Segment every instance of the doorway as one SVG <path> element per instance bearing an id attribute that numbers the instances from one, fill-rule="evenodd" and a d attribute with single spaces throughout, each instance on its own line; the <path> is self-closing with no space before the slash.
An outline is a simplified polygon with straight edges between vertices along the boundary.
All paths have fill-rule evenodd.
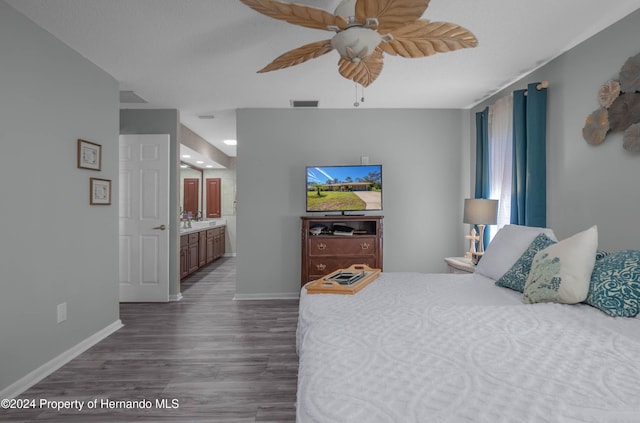
<path id="1" fill-rule="evenodd" d="M 120 302 L 169 302 L 169 155 L 170 137 L 167 133 L 160 135 L 120 135 L 119 217 L 119 266 Z"/>

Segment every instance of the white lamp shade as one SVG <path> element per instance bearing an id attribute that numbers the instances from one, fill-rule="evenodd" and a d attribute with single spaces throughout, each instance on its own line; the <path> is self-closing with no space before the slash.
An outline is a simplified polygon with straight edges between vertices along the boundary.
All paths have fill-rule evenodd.
<path id="1" fill-rule="evenodd" d="M 464 208 L 464 215 L 463 222 L 466 223 L 482 225 L 495 225 L 497 222 L 498 200 L 484 199 L 465 199 Z"/>
<path id="2" fill-rule="evenodd" d="M 348 47 L 355 55 L 359 55 L 363 52 L 365 53 L 362 58 L 367 57 L 375 51 L 375 49 L 382 40 L 382 38 L 378 32 L 371 29 L 360 27 L 352 27 L 338 33 L 332 38 L 331 43 L 332 47 L 344 58 L 348 60 L 352 59 L 347 51 Z"/>

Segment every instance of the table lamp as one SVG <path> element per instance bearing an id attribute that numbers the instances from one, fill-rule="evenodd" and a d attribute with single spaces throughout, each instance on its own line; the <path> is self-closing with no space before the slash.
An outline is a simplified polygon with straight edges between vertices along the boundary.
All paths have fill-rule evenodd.
<path id="1" fill-rule="evenodd" d="M 464 206 L 464 212 L 463 223 L 467 223 L 471 224 L 471 235 L 466 237 L 471 240 L 471 246 L 465 257 L 470 258 L 475 262 L 483 255 L 484 251 L 483 243 L 484 231 L 486 225 L 495 225 L 497 222 L 497 216 L 498 200 L 484 199 L 465 199 Z M 477 234 L 474 226 L 474 224 L 478 229 Z M 478 247 L 475 247 L 477 241 Z"/>

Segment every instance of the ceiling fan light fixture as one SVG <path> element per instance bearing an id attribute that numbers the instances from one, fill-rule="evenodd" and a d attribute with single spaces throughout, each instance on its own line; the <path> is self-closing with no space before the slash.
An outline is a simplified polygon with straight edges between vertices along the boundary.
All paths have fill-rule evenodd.
<path id="1" fill-rule="evenodd" d="M 322 56 L 335 49 L 340 55 L 338 70 L 341 76 L 365 87 L 373 83 L 382 71 L 384 59 L 383 53 L 408 58 L 418 58 L 465 48 L 477 47 L 477 39 L 470 31 L 454 23 L 438 22 L 421 19 L 431 0 L 341 0 L 334 13 L 311 6 L 294 3 L 289 0 L 239 0 L 256 11 L 272 18 L 308 28 L 331 31 L 336 33 L 330 40 L 326 39 L 306 44 L 282 54 L 257 72 L 262 73 L 294 66 Z"/>
<path id="2" fill-rule="evenodd" d="M 336 34 L 331 40 L 331 46 L 339 53 L 342 58 L 356 63 L 372 54 L 383 39 L 378 32 L 369 28 L 359 27 L 352 27 Z"/>

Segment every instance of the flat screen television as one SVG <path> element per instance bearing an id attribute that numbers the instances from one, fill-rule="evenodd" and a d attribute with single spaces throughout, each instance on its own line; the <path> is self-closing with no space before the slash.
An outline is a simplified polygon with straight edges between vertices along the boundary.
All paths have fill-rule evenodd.
<path id="1" fill-rule="evenodd" d="M 382 210 L 382 165 L 346 165 L 342 166 L 306 166 L 306 212 L 340 212 L 344 214 L 348 212 L 377 211 Z"/>

